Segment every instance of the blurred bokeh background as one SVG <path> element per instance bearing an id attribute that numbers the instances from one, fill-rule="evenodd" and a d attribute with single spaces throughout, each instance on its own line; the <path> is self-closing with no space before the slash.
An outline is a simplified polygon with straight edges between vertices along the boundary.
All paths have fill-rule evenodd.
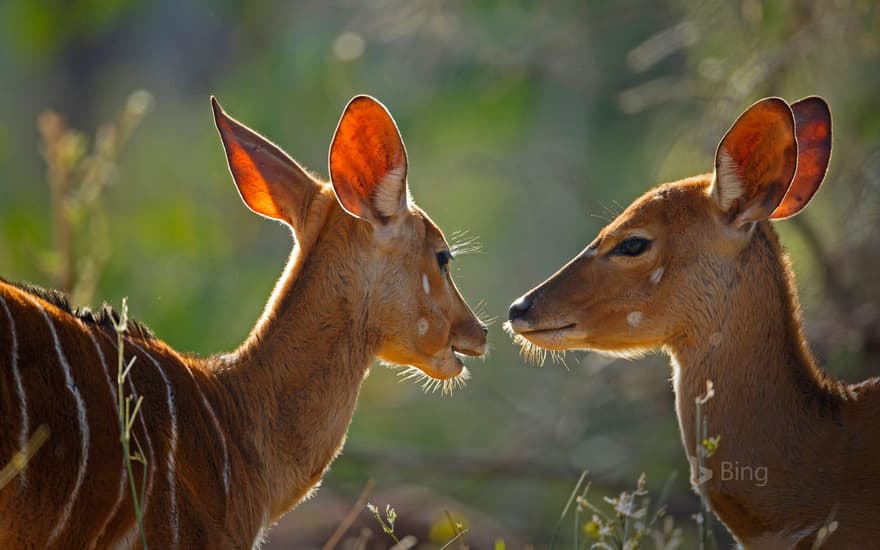
<path id="1" fill-rule="evenodd" d="M 344 104 L 355 93 L 369 93 L 381 99 L 395 115 L 410 153 L 410 186 L 416 199 L 448 234 L 461 230 L 480 241 L 483 251 L 456 259 L 453 274 L 469 301 L 500 320 L 491 329 L 492 356 L 473 365 L 470 385 L 451 397 L 428 395 L 380 366 L 366 380 L 344 453 L 334 464 L 320 491 L 270 532 L 268 548 L 320 548 L 372 478 L 371 502 L 398 509 L 398 534 L 415 534 L 426 547 L 450 539 L 446 508 L 468 526 L 470 547 L 487 548 L 500 536 L 510 548 L 547 547 L 560 513 L 581 471 L 588 469 L 593 500 L 633 487 L 643 471 L 655 495 L 668 483 L 665 502 L 689 541 L 699 501 L 687 484 L 687 464 L 677 431 L 667 358 L 658 355 L 630 363 L 577 352 L 542 368 L 525 364 L 500 326 L 509 303 L 583 248 L 603 224 L 649 186 L 710 170 L 716 143 L 734 118 L 753 101 L 771 94 L 794 100 L 814 93 L 828 98 L 834 117 L 834 151 L 826 184 L 804 215 L 776 225 L 793 256 L 812 344 L 827 369 L 848 381 L 880 373 L 880 257 L 880 7 L 872 0 L 537 1 L 355 0 L 192 1 L 80 0 L 69 2 L 2 0 L 0 4 L 0 277 L 68 288 L 80 304 L 129 301 L 131 313 L 178 349 L 208 354 L 236 347 L 258 316 L 291 248 L 290 232 L 247 211 L 235 192 L 211 118 L 208 96 L 215 93 L 230 113 L 275 141 L 303 164 L 325 175 L 327 146 Z M 367 527 L 377 548 L 390 542 L 365 511 L 345 537 L 365 540 Z M 556 547 L 569 547 L 573 529 L 566 521 Z"/>

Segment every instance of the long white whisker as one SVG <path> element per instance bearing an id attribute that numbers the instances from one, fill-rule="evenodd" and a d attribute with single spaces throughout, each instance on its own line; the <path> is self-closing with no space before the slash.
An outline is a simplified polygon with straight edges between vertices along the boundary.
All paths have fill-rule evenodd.
<path id="1" fill-rule="evenodd" d="M 441 395 L 447 396 L 452 394 L 454 391 L 463 389 L 470 378 L 470 371 L 465 367 L 457 376 L 447 379 L 437 379 L 433 378 L 418 368 L 411 366 L 403 366 L 393 365 L 392 368 L 399 369 L 398 375 L 401 382 L 406 381 L 413 381 L 420 386 L 423 391 L 428 394 L 440 391 Z"/>

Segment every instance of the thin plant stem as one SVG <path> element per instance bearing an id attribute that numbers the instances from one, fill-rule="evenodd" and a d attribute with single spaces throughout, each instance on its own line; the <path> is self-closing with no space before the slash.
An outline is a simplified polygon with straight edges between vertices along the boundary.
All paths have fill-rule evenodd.
<path id="1" fill-rule="evenodd" d="M 333 534 L 328 539 L 321 550 L 332 550 L 336 547 L 355 520 L 365 505 L 369 496 L 375 485 L 375 481 L 369 478 L 366 484 L 360 495 L 355 503 L 344 518 L 337 527 Z"/>
<path id="2" fill-rule="evenodd" d="M 553 550 L 561 525 L 571 505 L 575 499 L 589 471 L 584 470 L 572 491 L 566 504 L 555 526 L 549 547 L 549 550 Z"/>
<path id="3" fill-rule="evenodd" d="M 36 453 L 49 437 L 49 429 L 47 425 L 43 424 L 38 427 L 33 433 L 25 445 L 18 453 L 14 454 L 9 463 L 0 470 L 0 489 L 4 488 L 10 481 L 26 469 L 27 465 Z"/>
<path id="4" fill-rule="evenodd" d="M 139 444 L 135 440 L 138 450 L 137 456 L 132 456 L 131 452 L 132 428 L 143 401 L 143 396 L 139 396 L 132 407 L 132 395 L 125 396 L 125 382 L 136 360 L 135 355 L 127 365 L 124 356 L 124 334 L 127 329 L 127 302 L 124 298 L 119 322 L 113 321 L 117 337 L 117 383 L 118 415 L 120 427 L 120 439 L 132 497 L 133 506 L 144 550 L 148 549 L 143 519 L 143 510 L 142 505 L 145 495 L 144 491 L 139 494 L 136 486 L 132 463 L 133 458 L 143 464 L 144 471 L 141 488 L 146 487 L 147 467 L 147 461 Z"/>

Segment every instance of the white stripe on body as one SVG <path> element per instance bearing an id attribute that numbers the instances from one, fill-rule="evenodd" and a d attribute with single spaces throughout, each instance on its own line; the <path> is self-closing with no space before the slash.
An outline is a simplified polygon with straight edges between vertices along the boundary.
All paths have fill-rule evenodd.
<path id="1" fill-rule="evenodd" d="M 203 393 L 189 367 L 187 365 L 186 368 L 193 380 L 193 383 L 200 398 L 205 407 L 208 411 L 220 440 L 224 456 L 223 480 L 224 484 L 224 493 L 228 502 L 230 486 L 230 470 L 228 450 L 225 436 L 220 425 L 219 420 Z"/>
<path id="2" fill-rule="evenodd" d="M 171 423 L 171 435 L 167 461 L 167 479 L 169 487 L 171 529 L 172 541 L 171 548 L 176 548 L 179 543 L 179 523 L 177 507 L 175 478 L 176 456 L 177 441 L 178 437 L 176 404 L 170 380 L 158 361 L 142 347 L 130 340 L 130 343 L 143 353 L 153 364 L 165 383 L 167 401 Z"/>
<path id="3" fill-rule="evenodd" d="M 146 443 L 146 451 L 143 448 L 139 449 L 147 454 L 147 465 L 149 468 L 149 475 L 146 476 L 146 487 L 143 491 L 143 500 L 141 504 L 142 517 L 146 518 L 148 514 L 148 508 L 156 470 L 156 466 L 155 455 L 142 409 L 140 409 L 137 416 L 144 431 L 144 439 Z M 118 547 L 123 548 L 131 548 L 138 536 L 139 532 L 139 527 L 136 519 L 133 519 L 132 525 L 126 533 L 120 540 Z M 125 378 L 130 387 L 132 402 L 136 403 L 138 399 L 138 394 L 133 379 L 134 367 Z M 105 337 L 118 352 L 118 346 L 116 340 L 102 330 L 101 332 Z M 132 437 L 137 445 L 140 446 L 140 441 L 134 434 Z"/>
<path id="4" fill-rule="evenodd" d="M 29 434 L 29 419 L 27 415 L 27 401 L 18 365 L 18 347 L 16 327 L 11 311 L 2 296 L 0 296 L 0 302 L 9 320 L 12 341 L 11 350 L 11 362 L 10 364 L 20 403 L 20 412 L 22 421 L 18 439 L 18 452 L 23 451 L 27 445 Z M 21 487 L 27 486 L 26 475 L 26 470 L 22 470 L 19 474 L 19 483 Z"/>
<path id="5" fill-rule="evenodd" d="M 116 499 L 111 509 L 97 533 L 95 538 L 89 546 L 90 549 L 94 548 L 98 541 L 102 537 L 110 522 L 115 516 L 124 500 L 127 477 L 126 463 L 124 455 L 122 461 L 120 478 L 120 482 Z M 101 364 L 103 369 L 106 374 L 106 378 L 111 395 L 113 399 L 113 406 L 115 410 L 118 404 L 117 387 L 112 378 L 105 356 L 96 339 L 92 329 L 101 331 L 101 327 L 92 327 L 84 325 L 84 330 L 88 334 L 94 345 Z"/>
<path id="6" fill-rule="evenodd" d="M 56 330 L 52 320 L 38 300 L 23 292 L 23 296 L 35 306 L 45 319 L 64 375 L 65 382 L 76 403 L 78 423 L 81 432 L 80 445 L 81 458 L 72 492 L 64 506 L 60 517 L 50 532 L 46 543 L 47 547 L 52 545 L 56 538 L 64 531 L 70 518 L 72 510 L 81 490 L 88 464 L 88 451 L 90 439 L 90 434 L 85 405 L 81 395 L 74 382 L 71 368 L 64 353 Z"/>

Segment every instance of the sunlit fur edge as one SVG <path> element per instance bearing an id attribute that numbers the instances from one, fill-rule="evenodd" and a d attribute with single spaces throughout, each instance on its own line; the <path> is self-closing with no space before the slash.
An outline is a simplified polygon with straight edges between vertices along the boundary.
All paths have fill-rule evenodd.
<path id="1" fill-rule="evenodd" d="M 454 377 L 446 379 L 437 379 L 428 375 L 416 367 L 409 365 L 400 365 L 383 361 L 382 364 L 391 369 L 396 370 L 401 382 L 411 380 L 420 385 L 423 391 L 427 394 L 435 393 L 440 391 L 442 396 L 450 396 L 456 391 L 463 390 L 471 376 L 470 372 L 467 367 L 463 367 L 461 371 Z"/>

